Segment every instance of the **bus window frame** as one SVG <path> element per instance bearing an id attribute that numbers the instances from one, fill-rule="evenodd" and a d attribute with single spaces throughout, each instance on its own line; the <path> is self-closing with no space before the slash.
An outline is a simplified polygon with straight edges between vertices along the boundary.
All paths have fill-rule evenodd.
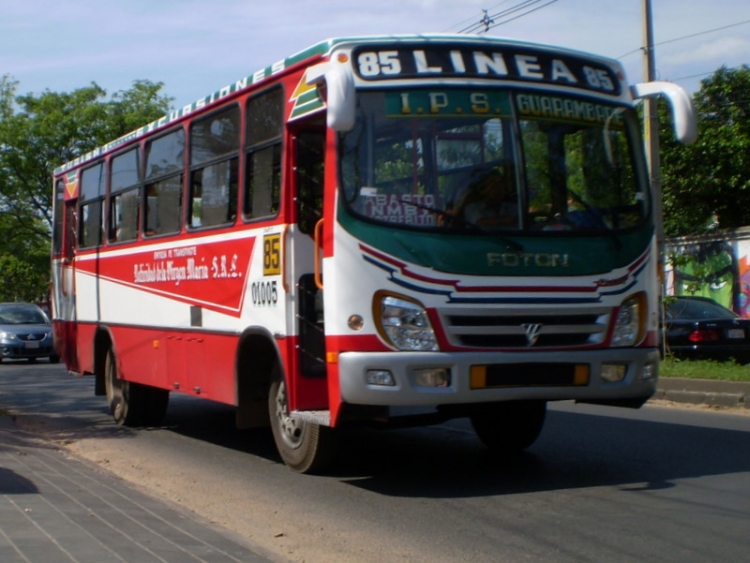
<path id="1" fill-rule="evenodd" d="M 108 184 L 106 210 L 106 241 L 108 245 L 137 242 L 141 229 L 141 211 L 140 207 L 141 195 L 143 184 L 143 161 L 142 146 L 139 144 L 135 144 L 126 147 L 114 154 L 110 156 L 107 162 L 107 178 Z M 116 198 L 132 191 L 137 191 L 136 198 L 136 221 L 134 237 L 124 240 L 115 234 L 114 209 Z M 134 152 L 136 156 L 136 168 L 137 180 L 135 184 L 131 184 L 123 188 L 114 189 L 112 177 L 114 167 L 113 163 L 116 159 L 129 153 Z"/>
<path id="2" fill-rule="evenodd" d="M 78 230 L 76 238 L 77 247 L 82 250 L 87 250 L 101 247 L 105 239 L 105 204 L 108 187 L 108 165 L 105 159 L 101 159 L 80 170 L 80 195 L 77 202 L 78 216 Z M 99 208 L 98 219 L 98 233 L 96 237 L 96 241 L 89 243 L 85 235 L 87 225 L 85 209 L 96 204 Z M 96 195 L 90 194 L 86 194 L 84 183 L 87 172 L 96 168 L 100 168 L 98 186 L 96 190 Z"/>
<path id="3" fill-rule="evenodd" d="M 143 164 L 140 200 L 141 222 L 140 231 L 143 238 L 151 239 L 178 235 L 183 232 L 186 223 L 185 216 L 185 183 L 189 149 L 187 127 L 189 121 L 183 123 L 145 141 L 143 148 Z M 148 211 L 149 197 L 149 188 L 174 178 L 179 178 L 179 208 L 177 229 L 166 232 L 149 232 L 149 215 Z M 175 170 L 170 170 L 164 173 L 149 176 L 147 172 L 151 147 L 155 142 L 181 131 L 182 132 L 183 148 L 180 167 Z"/>
<path id="4" fill-rule="evenodd" d="M 186 194 L 185 198 L 186 204 L 184 224 L 187 232 L 193 232 L 223 228 L 236 224 L 239 215 L 240 205 L 240 186 L 242 178 L 242 159 L 245 122 L 243 118 L 243 105 L 237 101 L 233 101 L 205 115 L 202 115 L 188 122 L 187 155 L 188 162 Z M 227 201 L 231 208 L 232 199 L 234 202 L 234 218 L 218 223 L 207 225 L 193 225 L 193 214 L 195 175 L 200 172 L 225 162 L 229 164 L 230 170 L 229 197 Z M 234 109 L 237 111 L 238 121 L 237 120 L 238 129 L 235 149 L 233 150 L 193 164 L 193 129 L 196 124 L 211 120 L 220 114 L 228 112 Z M 232 191 L 231 177 L 233 171 L 236 178 L 236 185 Z M 232 170 L 232 161 L 236 161 Z"/>
<path id="5" fill-rule="evenodd" d="M 64 247 L 65 211 L 66 204 L 65 199 L 66 183 L 64 178 L 60 177 L 55 181 L 54 196 L 54 201 L 52 239 L 52 253 L 55 258 L 62 255 Z"/>
<path id="6" fill-rule="evenodd" d="M 285 142 L 287 126 L 286 113 L 286 89 L 283 84 L 275 84 L 249 96 L 243 105 L 243 120 L 242 137 L 243 143 L 240 155 L 242 171 L 240 191 L 239 210 L 244 223 L 254 223 L 266 221 L 272 221 L 278 218 L 282 212 L 284 206 L 285 166 Z M 270 149 L 278 149 L 278 181 L 279 189 L 276 212 L 271 214 L 256 216 L 247 213 L 249 202 L 249 184 L 253 168 L 250 164 L 250 158 L 257 153 Z M 250 143 L 250 106 L 255 100 L 275 92 L 279 92 L 281 99 L 281 108 L 279 130 L 277 135 L 263 139 L 253 144 Z M 271 197 L 273 205 L 273 194 Z M 276 155 L 272 154 L 272 159 Z"/>

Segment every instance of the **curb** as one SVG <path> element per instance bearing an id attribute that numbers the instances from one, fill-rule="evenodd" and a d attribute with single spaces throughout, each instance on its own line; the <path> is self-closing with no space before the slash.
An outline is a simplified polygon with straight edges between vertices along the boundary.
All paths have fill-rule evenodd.
<path id="1" fill-rule="evenodd" d="M 750 410 L 750 382 L 734 382 L 679 378 L 660 378 L 653 399 L 682 403 L 730 408 L 742 408 Z"/>

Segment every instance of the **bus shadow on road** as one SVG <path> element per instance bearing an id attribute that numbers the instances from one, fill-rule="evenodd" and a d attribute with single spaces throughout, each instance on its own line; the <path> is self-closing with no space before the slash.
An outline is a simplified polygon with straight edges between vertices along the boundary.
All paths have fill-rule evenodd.
<path id="1" fill-rule="evenodd" d="M 333 476 L 353 486 L 388 496 L 427 498 L 476 497 L 607 486 L 633 492 L 663 489 L 678 486 L 681 479 L 750 472 L 750 432 L 567 412 L 550 412 L 545 428 L 537 443 L 526 451 L 516 455 L 493 454 L 480 443 L 468 426 L 446 426 L 390 432 L 360 431 L 345 438 Z"/>
<path id="2" fill-rule="evenodd" d="M 588 488 L 606 486 L 633 493 L 675 487 L 681 479 L 750 472 L 750 432 L 621 417 L 618 410 L 605 414 L 551 410 L 540 439 L 525 452 L 512 456 L 492 453 L 480 442 L 466 420 L 456 420 L 439 426 L 392 430 L 359 428 L 341 431 L 339 452 L 333 464 L 322 476 L 382 495 L 417 498 L 454 498 L 520 494 L 541 491 Z M 268 429 L 238 431 L 234 426 L 234 408 L 225 405 L 181 396 L 171 404 L 163 429 L 279 463 L 279 470 L 284 470 Z"/>
<path id="3" fill-rule="evenodd" d="M 238 430 L 235 424 L 235 408 L 232 406 L 184 395 L 171 394 L 169 407 L 162 428 L 184 436 L 246 453 L 281 463 L 281 459 L 275 449 L 270 428 Z"/>

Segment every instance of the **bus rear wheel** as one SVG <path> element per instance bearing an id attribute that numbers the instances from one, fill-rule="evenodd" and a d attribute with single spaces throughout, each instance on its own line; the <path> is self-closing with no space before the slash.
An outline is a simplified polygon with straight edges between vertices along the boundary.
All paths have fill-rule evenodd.
<path id="1" fill-rule="evenodd" d="M 289 410 L 285 383 L 278 369 L 276 369 L 269 392 L 269 408 L 270 422 L 275 443 L 278 451 L 285 464 L 295 471 L 302 473 L 312 473 L 320 471 L 330 464 L 335 453 L 337 444 L 335 430 L 331 428 L 304 421 L 290 415 Z"/>
<path id="2" fill-rule="evenodd" d="M 120 379 L 118 375 L 116 361 L 113 351 L 109 349 L 105 363 L 105 387 L 107 400 L 114 420 L 119 425 L 134 427 L 145 426 L 157 426 L 161 424 L 166 413 L 169 397 L 169 391 Z"/>
<path id="3" fill-rule="evenodd" d="M 493 451 L 508 453 L 519 452 L 531 446 L 536 440 L 540 434 L 546 418 L 546 401 L 511 401 L 483 406 L 470 416 L 471 423 L 477 435 L 484 444 Z"/>

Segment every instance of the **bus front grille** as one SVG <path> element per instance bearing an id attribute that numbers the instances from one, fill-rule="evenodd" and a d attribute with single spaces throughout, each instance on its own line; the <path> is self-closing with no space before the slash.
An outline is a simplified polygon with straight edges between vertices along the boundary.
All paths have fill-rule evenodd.
<path id="1" fill-rule="evenodd" d="M 611 309 L 597 308 L 583 311 L 569 312 L 558 309 L 549 310 L 517 311 L 500 310 L 494 311 L 444 310 L 441 315 L 446 334 L 451 344 L 462 347 L 510 349 L 519 348 L 560 348 L 595 345 L 603 342 L 606 335 Z"/>

